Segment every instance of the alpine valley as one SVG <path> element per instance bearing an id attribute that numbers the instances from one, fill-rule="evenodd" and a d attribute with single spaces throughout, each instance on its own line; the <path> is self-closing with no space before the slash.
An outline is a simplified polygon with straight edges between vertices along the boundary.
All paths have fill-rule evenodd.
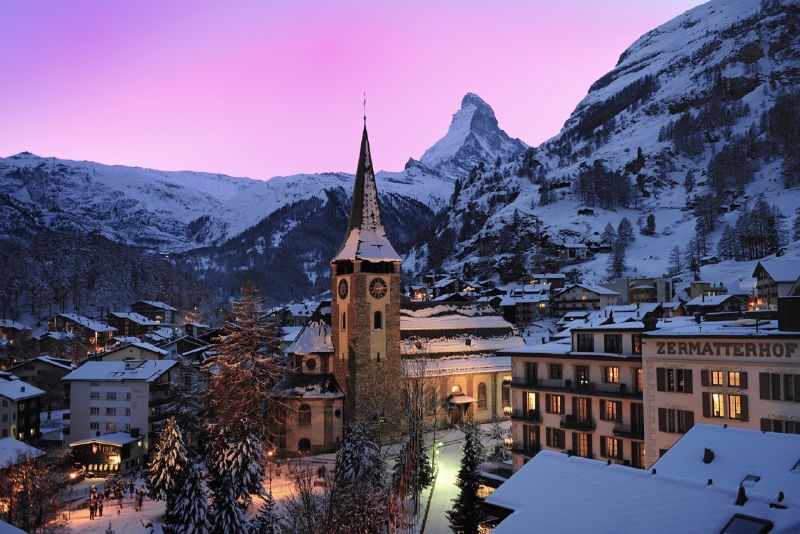
<path id="1" fill-rule="evenodd" d="M 729 279 L 750 280 L 753 259 L 773 254 L 800 257 L 800 244 L 791 228 L 800 199 L 800 5 L 793 1 L 714 0 L 689 11 L 642 36 L 622 54 L 615 68 L 594 83 L 555 137 L 535 148 L 503 132 L 490 106 L 474 93 L 466 94 L 444 137 L 398 172 L 380 172 L 377 179 L 385 226 L 392 242 L 405 257 L 404 271 L 409 281 L 426 272 L 442 270 L 464 274 L 467 279 L 519 280 L 524 274 L 550 268 L 575 269 L 574 276 L 593 281 L 607 279 L 608 253 L 603 251 L 603 229 L 628 217 L 637 235 L 626 251 L 626 275 L 658 276 L 667 273 L 689 277 L 687 255 L 716 256 L 722 261 L 695 268 L 696 275 L 712 278 L 724 271 Z M 0 224 L 4 257 L 13 249 L 16 262 L 36 262 L 35 254 L 19 244 L 40 235 L 89 236 L 141 254 L 159 255 L 177 270 L 229 295 L 247 278 L 256 281 L 271 302 L 311 297 L 329 289 L 328 270 L 347 222 L 353 175 L 340 173 L 309 174 L 276 177 L 266 181 L 197 172 L 169 172 L 49 158 L 23 153 L 0 159 Z M 725 239 L 741 239 L 747 222 L 756 212 L 772 214 L 778 237 L 775 243 L 754 249 L 749 245 L 728 250 Z M 14 287 L 5 275 L 0 294 L 13 315 L 23 313 L 21 302 L 29 301 L 37 269 L 19 269 Z M 582 242 L 598 251 L 589 261 L 568 267 L 554 263 L 564 242 Z M 670 263 L 670 252 L 681 248 L 681 265 Z M 0 259 L 0 268 L 11 273 L 10 261 Z M 79 299 L 73 307 L 97 306 Z M 648 216 L 653 215 L 655 228 L 646 228 Z"/>

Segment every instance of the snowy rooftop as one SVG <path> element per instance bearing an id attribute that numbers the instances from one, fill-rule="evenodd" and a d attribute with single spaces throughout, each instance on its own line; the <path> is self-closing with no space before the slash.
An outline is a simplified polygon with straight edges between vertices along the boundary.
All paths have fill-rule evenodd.
<path id="1" fill-rule="evenodd" d="M 130 433 L 126 432 L 115 432 L 99 436 L 92 437 L 82 440 L 71 442 L 69 446 L 84 445 L 82 444 L 99 443 L 120 446 L 135 442 L 143 438 L 140 437 L 132 437 Z"/>
<path id="2" fill-rule="evenodd" d="M 42 333 L 34 339 L 40 340 L 49 338 L 57 341 L 64 340 L 72 339 L 77 336 L 72 332 L 57 332 L 50 331 Z"/>
<path id="3" fill-rule="evenodd" d="M 278 396 L 284 398 L 324 398 L 328 399 L 341 398 L 345 396 L 333 374 L 291 374 L 286 376 L 277 384 L 273 387 L 272 391 Z"/>
<path id="4" fill-rule="evenodd" d="M 0 379 L 0 396 L 13 401 L 19 401 L 34 397 L 40 396 L 46 393 L 42 390 L 19 379 L 13 375 L 9 375 L 14 378 L 8 379 Z"/>
<path id="5" fill-rule="evenodd" d="M 657 330 L 646 332 L 642 335 L 649 337 L 696 336 L 722 337 L 726 336 L 751 337 L 784 336 L 800 337 L 800 332 L 779 331 L 777 321 L 757 321 L 753 319 L 744 319 L 733 321 L 704 321 L 699 324 L 690 317 L 680 317 L 669 319 L 659 320 Z"/>
<path id="6" fill-rule="evenodd" d="M 179 311 L 172 306 L 161 301 L 142 300 L 134 304 L 142 303 L 149 306 L 167 311 Z"/>
<path id="7" fill-rule="evenodd" d="M 69 382 L 73 380 L 79 381 L 96 380 L 118 381 L 137 380 L 153 382 L 179 362 L 172 360 L 142 360 L 140 361 L 88 361 L 61 379 Z"/>
<path id="8" fill-rule="evenodd" d="M 483 329 L 502 328 L 512 330 L 512 326 L 488 304 L 478 303 L 416 303 L 413 307 L 405 303 L 401 309 L 400 325 L 401 331 L 422 330 L 471 329 Z"/>
<path id="9" fill-rule="evenodd" d="M 77 314 L 67 313 L 62 313 L 58 315 L 83 327 L 96 332 L 111 332 L 116 331 L 116 329 L 103 322 L 94 320 Z"/>
<path id="10" fill-rule="evenodd" d="M 571 350 L 571 338 L 566 338 L 562 340 L 536 345 L 528 345 L 521 347 L 503 350 L 498 352 L 498 354 L 509 355 L 540 354 L 553 354 L 557 355 L 562 354 L 568 354 Z"/>
<path id="11" fill-rule="evenodd" d="M 800 509 L 797 505 L 800 492 L 800 474 L 794 471 L 800 456 L 800 436 L 775 434 L 741 429 L 733 432 L 703 425 L 696 425 L 656 463 L 657 473 L 543 450 L 486 499 L 487 503 L 515 511 L 494 530 L 497 534 L 527 532 L 532 524 L 541 532 L 619 532 L 621 527 L 630 532 L 766 532 L 759 530 L 724 529 L 737 513 L 773 523 L 775 532 L 797 532 L 800 527 Z M 702 463 L 704 446 L 720 452 L 719 465 Z M 741 506 L 735 505 L 739 486 L 743 481 L 748 500 Z M 769 506 L 777 502 L 779 485 L 784 492 L 786 509 Z M 748 474 L 764 477 L 752 485 L 745 479 Z M 765 459 L 765 451 L 776 451 L 775 458 Z"/>
<path id="12" fill-rule="evenodd" d="M 0 439 L 0 469 L 16 463 L 26 457 L 34 458 L 44 455 L 44 451 L 31 446 L 26 443 L 10 437 Z M 5 532 L 2 528 L 2 524 L 0 524 L 0 533 Z"/>
<path id="13" fill-rule="evenodd" d="M 287 353 L 294 354 L 332 353 L 334 351 L 331 336 L 330 326 L 326 323 L 322 321 L 310 321 L 302 330 L 291 345 L 286 350 Z"/>
<path id="14" fill-rule="evenodd" d="M 620 295 L 620 293 L 616 291 L 606 288 L 602 286 L 586 284 L 572 284 L 566 286 L 555 294 L 559 295 L 568 291 L 574 288 L 581 288 L 599 295 L 614 296 Z"/>
<path id="15" fill-rule="evenodd" d="M 21 330 L 31 330 L 31 328 L 10 319 L 0 319 L 0 328 L 6 329 Z"/>
<path id="16" fill-rule="evenodd" d="M 776 283 L 789 283 L 797 281 L 800 277 L 800 261 L 784 260 L 772 259 L 774 260 L 763 260 L 759 261 L 753 274 L 754 277 L 760 265 L 770 276 Z"/>
<path id="17" fill-rule="evenodd" d="M 301 332 L 303 328 L 302 326 L 285 326 L 281 328 L 283 333 L 282 338 L 283 343 L 291 343 L 295 341 Z"/>
<path id="18" fill-rule="evenodd" d="M 122 319 L 125 319 L 140 325 L 143 326 L 155 326 L 159 324 L 159 323 L 148 318 L 140 314 L 133 312 L 111 312 L 109 315 Z"/>
<path id="19" fill-rule="evenodd" d="M 738 298 L 733 295 L 725 294 L 726 295 L 700 296 L 696 297 L 686 303 L 686 307 L 715 307 L 720 305 L 732 298 Z"/>
<path id="20" fill-rule="evenodd" d="M 133 338 L 124 345 L 119 347 L 112 348 L 99 356 L 101 357 L 107 354 L 115 352 L 126 348 L 130 346 L 134 346 L 142 350 L 152 352 L 161 356 L 167 356 L 169 352 L 154 345 L 140 340 L 136 338 Z"/>
<path id="21" fill-rule="evenodd" d="M 16 365 L 10 368 L 13 369 L 19 367 L 30 361 L 35 360 L 58 367 L 63 369 L 70 370 L 74 367 L 72 363 L 69 359 L 56 358 L 52 356 L 48 355 L 41 355 L 34 358 L 27 360 Z"/>
<path id="22" fill-rule="evenodd" d="M 507 356 L 477 356 L 467 356 L 415 359 L 404 359 L 403 363 L 410 369 L 410 373 L 414 373 L 417 365 L 424 368 L 425 376 L 437 376 L 458 375 L 468 373 L 502 372 L 511 370 L 511 358 Z"/>

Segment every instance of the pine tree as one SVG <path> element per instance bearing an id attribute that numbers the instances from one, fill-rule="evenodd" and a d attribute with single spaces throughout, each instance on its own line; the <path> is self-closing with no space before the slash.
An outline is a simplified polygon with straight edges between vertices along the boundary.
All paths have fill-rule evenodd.
<path id="1" fill-rule="evenodd" d="M 477 427 L 471 421 L 464 426 L 465 440 L 462 450 L 462 457 L 457 479 L 457 484 L 459 488 L 459 494 L 453 501 L 453 507 L 447 514 L 451 529 L 455 532 L 461 534 L 477 534 L 480 521 L 482 516 L 481 501 L 477 494 L 479 485 L 479 465 L 483 462 L 484 452 L 480 440 L 480 433 Z"/>
<path id="2" fill-rule="evenodd" d="M 208 534 L 211 527 L 208 516 L 208 497 L 205 479 L 200 465 L 191 462 L 188 466 L 176 501 L 174 519 L 174 531 L 178 534 Z"/>
<path id="3" fill-rule="evenodd" d="M 692 192 L 695 186 L 694 174 L 693 171 L 689 170 L 686 175 L 684 182 L 684 187 L 687 193 Z"/>
<path id="4" fill-rule="evenodd" d="M 174 524 L 176 509 L 176 502 L 183 484 L 189 462 L 181 431 L 174 417 L 169 417 L 159 434 L 158 442 L 150 461 L 148 483 L 150 496 L 156 500 L 162 500 L 166 502 L 165 511 L 165 522 L 167 526 Z"/>
<path id="5" fill-rule="evenodd" d="M 685 261 L 687 268 L 693 273 L 695 280 L 699 279 L 701 263 L 700 261 L 704 253 L 703 250 L 702 245 L 699 239 L 695 237 L 687 245 L 685 252 Z"/>
<path id="6" fill-rule="evenodd" d="M 276 509 L 276 505 L 271 493 L 267 492 L 264 498 L 264 502 L 256 515 L 251 522 L 250 530 L 251 534 L 280 534 L 281 530 L 279 520 Z"/>
<path id="7" fill-rule="evenodd" d="M 216 487 L 222 487 L 224 492 L 230 491 L 236 501 L 240 503 L 241 508 L 246 509 L 252 501 L 251 493 L 263 493 L 261 482 L 264 476 L 263 453 L 261 443 L 246 420 L 236 421 L 236 426 L 224 430 L 218 427 L 211 431 L 207 464 L 210 472 L 219 473 L 218 478 L 225 479 L 221 482 L 217 481 Z M 227 499 L 227 495 L 223 493 L 220 497 Z"/>
<path id="8" fill-rule="evenodd" d="M 229 474 L 215 473 L 211 476 L 210 487 L 213 499 L 213 512 L 211 524 L 213 534 L 247 534 L 248 531 L 247 524 L 241 509 L 231 482 Z"/>
<path id="9" fill-rule="evenodd" d="M 795 241 L 800 240 L 800 213 L 799 213 L 795 216 L 793 224 L 793 235 L 792 239 Z"/>
<path id="10" fill-rule="evenodd" d="M 646 220 L 646 227 L 642 230 L 642 234 L 650 236 L 654 235 L 656 230 L 655 218 L 654 214 L 650 213 Z"/>
<path id="11" fill-rule="evenodd" d="M 625 248 L 620 238 L 615 243 L 611 254 L 609 258 L 607 269 L 608 276 L 610 280 L 619 278 L 623 275 L 626 268 L 625 257 Z"/>
<path id="12" fill-rule="evenodd" d="M 635 237 L 632 225 L 626 216 L 620 222 L 617 229 L 617 238 L 616 242 L 620 242 L 623 248 L 627 247 L 628 245 L 634 241 Z"/>
<path id="13" fill-rule="evenodd" d="M 210 377 L 206 395 L 208 406 L 216 426 L 230 434 L 231 427 L 236 426 L 240 420 L 246 419 L 261 441 L 270 441 L 272 429 L 280 428 L 279 411 L 270 395 L 270 388 L 285 374 L 285 367 L 280 363 L 282 334 L 277 326 L 270 322 L 261 320 L 263 303 L 256 289 L 250 285 L 245 285 L 241 291 L 241 299 L 234 304 L 235 325 L 231 326 L 230 334 L 223 336 L 215 347 L 217 354 L 207 360 L 205 367 Z"/>
<path id="14" fill-rule="evenodd" d="M 672 250 L 670 254 L 668 269 L 668 273 L 671 275 L 674 275 L 682 271 L 682 252 L 680 247 L 676 245 Z"/>
<path id="15" fill-rule="evenodd" d="M 736 231 L 730 226 L 727 224 L 723 230 L 722 235 L 719 241 L 717 251 L 719 258 L 727 260 L 728 259 L 734 259 L 739 258 Z"/>
<path id="16" fill-rule="evenodd" d="M 610 223 L 607 223 L 601 236 L 602 242 L 609 245 L 613 245 L 615 243 L 617 235 L 613 227 Z"/>

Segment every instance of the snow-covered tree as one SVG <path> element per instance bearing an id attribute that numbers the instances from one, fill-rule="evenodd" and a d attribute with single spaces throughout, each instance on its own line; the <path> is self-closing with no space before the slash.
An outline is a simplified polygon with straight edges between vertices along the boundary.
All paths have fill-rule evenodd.
<path id="1" fill-rule="evenodd" d="M 686 175 L 684 182 L 684 187 L 687 193 L 692 192 L 695 186 L 695 182 L 694 175 L 693 171 L 689 170 Z"/>
<path id="2" fill-rule="evenodd" d="M 613 250 L 609 257 L 607 269 L 609 280 L 621 277 L 623 275 L 626 268 L 625 257 L 625 248 L 621 239 L 617 239 L 613 246 Z"/>
<path id="3" fill-rule="evenodd" d="M 166 407 L 167 412 L 174 417 L 183 435 L 185 445 L 190 449 L 195 445 L 204 425 L 203 415 L 205 408 L 204 381 L 193 380 L 188 382 L 183 380 L 170 385 L 170 394 L 169 401 Z"/>
<path id="4" fill-rule="evenodd" d="M 275 430 L 280 427 L 279 412 L 276 402 L 269 394 L 271 387 L 286 373 L 281 361 L 281 344 L 282 332 L 274 323 L 262 320 L 263 313 L 263 302 L 255 288 L 246 284 L 241 291 L 241 297 L 233 306 L 235 324 L 230 326 L 229 334 L 222 336 L 218 344 L 214 346 L 217 354 L 208 359 L 205 365 L 209 376 L 206 398 L 214 425 L 227 432 L 241 420 L 245 418 L 261 441 L 270 441 Z"/>
<path id="5" fill-rule="evenodd" d="M 793 222 L 793 226 L 792 239 L 796 241 L 796 240 L 800 240 L 800 213 L 798 213 L 795 217 Z"/>
<path id="6" fill-rule="evenodd" d="M 645 235 L 651 236 L 655 234 L 656 228 L 655 218 L 654 214 L 650 213 L 647 217 L 645 226 L 641 232 L 644 236 Z"/>
<path id="7" fill-rule="evenodd" d="M 250 531 L 253 534 L 280 534 L 282 531 L 280 527 L 279 518 L 277 514 L 275 502 L 271 493 L 267 492 L 264 497 L 264 501 L 257 514 L 251 522 Z"/>
<path id="8" fill-rule="evenodd" d="M 680 246 L 676 245 L 670 253 L 668 269 L 668 274 L 673 275 L 679 273 L 682 269 L 682 252 Z"/>
<path id="9" fill-rule="evenodd" d="M 490 455 L 492 460 L 500 461 L 504 461 L 508 459 L 508 456 L 505 444 L 505 440 L 509 433 L 508 429 L 503 429 L 500 419 L 493 415 L 489 434 L 489 438 L 495 442 L 494 447 Z"/>
<path id="10" fill-rule="evenodd" d="M 611 245 L 616 241 L 616 237 L 617 235 L 615 230 L 609 221 L 605 227 L 601 237 L 602 242 Z"/>
<path id="11" fill-rule="evenodd" d="M 222 488 L 224 492 L 230 491 L 242 508 L 246 509 L 252 501 L 251 493 L 263 493 L 261 483 L 264 477 L 263 450 L 260 441 L 246 420 L 237 421 L 237 426 L 230 428 L 230 434 L 217 427 L 211 434 L 207 464 L 210 472 L 215 473 L 216 477 L 224 480 L 215 484 L 215 487 Z M 222 498 L 228 498 L 227 494 L 223 494 Z"/>
<path id="12" fill-rule="evenodd" d="M 393 479 L 396 489 L 404 494 L 419 494 L 422 490 L 430 485 L 433 479 L 433 467 L 428 455 L 422 432 L 416 432 L 404 442 L 398 455 L 398 459 L 393 470 Z"/>
<path id="13" fill-rule="evenodd" d="M 229 475 L 215 472 L 211 476 L 209 484 L 213 500 L 213 511 L 211 523 L 211 533 L 216 534 L 248 534 L 247 522 L 243 514 Z"/>
<path id="14" fill-rule="evenodd" d="M 174 524 L 175 504 L 184 481 L 189 462 L 181 431 L 174 417 L 169 417 L 159 434 L 158 442 L 149 464 L 149 475 L 148 479 L 149 493 L 153 499 L 166 501 L 165 522 L 167 526 Z"/>
<path id="15" fill-rule="evenodd" d="M 627 247 L 631 243 L 634 241 L 635 237 L 633 230 L 633 226 L 626 216 L 620 222 L 617 229 L 617 238 L 615 242 L 621 243 L 623 248 Z"/>
<path id="16" fill-rule="evenodd" d="M 459 494 L 453 501 L 453 507 L 447 514 L 451 529 L 460 534 L 477 534 L 479 525 L 482 515 L 481 500 L 477 495 L 479 484 L 479 465 L 484 461 L 484 451 L 480 439 L 480 430 L 471 421 L 464 425 L 465 440 L 462 450 L 462 457 L 459 471 L 457 477 L 457 485 L 459 489 Z"/>
<path id="17" fill-rule="evenodd" d="M 172 527 L 176 534 L 209 534 L 211 526 L 208 515 L 208 497 L 206 484 L 201 465 L 191 462 L 186 469 L 176 502 L 173 517 L 174 522 Z"/>

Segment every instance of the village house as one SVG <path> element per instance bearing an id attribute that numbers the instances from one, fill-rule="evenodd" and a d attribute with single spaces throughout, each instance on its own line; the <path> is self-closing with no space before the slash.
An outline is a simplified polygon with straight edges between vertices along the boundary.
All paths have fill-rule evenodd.
<path id="1" fill-rule="evenodd" d="M 70 359 L 56 358 L 49 355 L 40 355 L 9 368 L 9 372 L 13 372 L 20 379 L 44 391 L 46 394 L 42 401 L 41 407 L 42 411 L 51 410 L 57 410 L 69 408 L 69 390 L 61 380 L 67 374 L 73 370 L 75 366 Z"/>
<path id="2" fill-rule="evenodd" d="M 599 310 L 611 305 L 617 304 L 620 296 L 619 292 L 600 286 L 585 284 L 573 284 L 567 286 L 555 293 L 551 301 L 551 307 L 552 313 L 556 316 L 560 316 L 572 311 Z"/>
<path id="3" fill-rule="evenodd" d="M 48 323 L 48 330 L 55 332 L 64 332 L 76 334 L 78 340 L 83 346 L 85 354 L 92 354 L 102 351 L 104 347 L 116 334 L 116 329 L 103 322 L 91 319 L 77 314 L 67 313 L 61 313 L 51 318 Z"/>
<path id="4" fill-rule="evenodd" d="M 561 256 L 564 261 L 568 263 L 573 263 L 586 261 L 588 258 L 588 247 L 582 243 L 576 243 L 566 242 L 561 248 Z"/>
<path id="5" fill-rule="evenodd" d="M 127 336 L 139 336 L 152 331 L 158 327 L 160 323 L 145 316 L 134 312 L 110 312 L 106 318 L 107 323 L 116 329 L 116 335 Z"/>
<path id="6" fill-rule="evenodd" d="M 762 260 L 757 263 L 753 275 L 756 279 L 756 295 L 757 299 L 754 309 L 776 309 L 778 297 L 790 296 L 793 288 L 800 279 L 800 262 L 789 260 Z"/>
<path id="7" fill-rule="evenodd" d="M 24 442 L 11 437 L 0 438 L 0 480 L 3 480 L 4 471 L 26 459 L 31 459 L 40 457 L 45 455 L 45 452 Z M 4 525 L 0 520 L 0 532 L 5 532 Z M 14 531 L 8 530 L 10 534 Z"/>
<path id="8" fill-rule="evenodd" d="M 3 341 L 13 344 L 18 344 L 28 338 L 31 333 L 31 328 L 10 319 L 0 319 L 0 344 L 1 346 Z"/>
<path id="9" fill-rule="evenodd" d="M 138 360 L 155 360 L 167 358 L 170 353 L 166 350 L 142 341 L 135 337 L 133 338 L 121 338 L 122 344 L 91 357 L 92 361 L 115 361 Z"/>
<path id="10" fill-rule="evenodd" d="M 728 291 L 723 283 L 715 284 L 714 282 L 704 281 L 692 281 L 690 284 L 687 292 L 690 299 L 694 299 L 703 296 L 714 296 L 727 295 Z"/>
<path id="11" fill-rule="evenodd" d="M 40 413 L 45 392 L 38 388 L 21 380 L 15 375 L 8 372 L 0 371 L 0 438 L 12 437 L 21 441 L 29 442 L 38 440 L 40 436 Z"/>
<path id="12" fill-rule="evenodd" d="M 170 305 L 160 301 L 141 300 L 131 304 L 131 311 L 147 318 L 155 322 L 160 325 L 176 325 L 178 309 Z"/>
<path id="13" fill-rule="evenodd" d="M 658 278 L 637 278 L 628 280 L 628 302 L 632 304 L 641 303 L 650 303 L 671 301 L 675 295 L 672 280 L 668 278 L 660 277 Z"/>
<path id="14" fill-rule="evenodd" d="M 723 295 L 710 296 L 702 295 L 691 300 L 685 304 L 685 309 L 687 314 L 693 314 L 697 312 L 702 314 L 726 312 L 737 312 L 746 310 L 746 301 L 740 297 L 735 295 L 721 294 Z"/>
<path id="15" fill-rule="evenodd" d="M 529 276 L 528 281 L 529 284 L 545 284 L 549 285 L 551 291 L 559 290 L 565 286 L 566 282 L 566 275 L 559 273 L 534 273 Z"/>

